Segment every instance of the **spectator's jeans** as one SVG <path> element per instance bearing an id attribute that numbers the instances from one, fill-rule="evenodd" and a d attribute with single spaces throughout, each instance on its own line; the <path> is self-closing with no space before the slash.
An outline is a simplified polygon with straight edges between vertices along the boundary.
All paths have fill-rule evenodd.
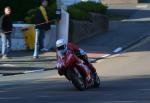
<path id="1" fill-rule="evenodd" d="M 9 34 L 0 33 L 1 34 L 2 46 L 2 55 L 6 55 L 6 57 L 9 51 L 10 51 L 11 45 L 11 35 Z"/>
<path id="2" fill-rule="evenodd" d="M 44 48 L 44 44 L 45 32 L 44 30 L 40 30 L 39 28 L 39 34 L 38 38 L 39 46 L 39 50 L 43 49 Z"/>

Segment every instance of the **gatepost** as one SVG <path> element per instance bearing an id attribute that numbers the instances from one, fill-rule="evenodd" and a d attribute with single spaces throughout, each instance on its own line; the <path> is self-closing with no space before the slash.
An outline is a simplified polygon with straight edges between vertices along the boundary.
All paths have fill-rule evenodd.
<path id="1" fill-rule="evenodd" d="M 60 18 L 59 22 L 57 22 L 56 26 L 56 30 L 57 34 L 56 32 L 57 36 L 56 35 L 57 39 L 63 38 L 67 44 L 68 40 L 69 32 L 69 13 L 65 11 L 67 10 L 64 10 L 64 8 L 61 8 L 61 20 Z"/>

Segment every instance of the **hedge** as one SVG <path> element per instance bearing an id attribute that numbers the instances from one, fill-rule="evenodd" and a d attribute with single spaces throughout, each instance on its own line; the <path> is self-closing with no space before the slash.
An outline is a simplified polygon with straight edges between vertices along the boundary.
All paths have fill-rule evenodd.
<path id="1" fill-rule="evenodd" d="M 21 20 L 22 22 L 27 15 L 31 15 L 32 18 L 33 15 L 31 14 L 35 11 L 36 11 L 35 9 L 40 5 L 40 1 L 42 0 L 0 0 L 0 15 L 4 14 L 3 13 L 3 11 L 4 7 L 9 6 L 11 7 L 13 12 L 12 16 L 14 21 L 19 21 Z M 55 3 L 56 3 L 56 0 L 49 0 L 49 6 L 50 6 Z M 54 15 L 54 8 L 56 8 L 56 7 L 54 4 L 51 10 L 52 15 Z M 28 10 L 31 10 L 32 13 L 29 13 L 30 11 Z"/>
<path id="2" fill-rule="evenodd" d="M 70 6 L 68 9 L 68 11 L 70 15 L 71 18 L 77 20 L 88 20 L 88 13 L 80 9 L 73 6 Z"/>
<path id="3" fill-rule="evenodd" d="M 26 16 L 24 17 L 24 21 L 28 22 L 28 23 L 34 23 L 33 21 L 34 21 L 35 15 L 38 9 L 38 7 L 35 8 L 33 8 L 27 11 Z M 55 19 L 56 18 L 56 9 L 57 9 L 57 4 L 56 4 L 56 0 L 53 0 L 53 2 L 52 2 L 48 5 L 48 15 L 50 17 L 50 19 Z M 55 2 L 54 1 L 55 1 Z"/>
<path id="4" fill-rule="evenodd" d="M 24 16 L 25 18 L 26 13 L 29 9 L 37 7 L 39 5 L 39 1 L 37 0 L 0 0 L 0 5 L 1 3 L 0 8 L 0 14 L 4 13 L 3 12 L 4 7 L 6 6 L 10 6 L 12 8 L 13 14 L 12 12 L 13 19 L 14 21 L 23 20 Z"/>
<path id="5" fill-rule="evenodd" d="M 72 5 L 75 7 L 79 9 L 83 10 L 87 12 L 93 12 L 105 14 L 107 10 L 107 6 L 106 6 L 101 3 L 94 2 L 90 1 L 86 2 L 80 2 L 76 4 Z"/>
<path id="6" fill-rule="evenodd" d="M 86 2 L 80 2 L 76 4 L 74 4 L 68 7 L 68 12 L 69 12 L 72 19 L 81 20 L 88 20 L 88 14 L 89 12 L 93 12 L 97 13 L 106 14 L 107 10 L 107 6 L 106 6 L 101 3 L 93 2 L 90 1 Z"/>

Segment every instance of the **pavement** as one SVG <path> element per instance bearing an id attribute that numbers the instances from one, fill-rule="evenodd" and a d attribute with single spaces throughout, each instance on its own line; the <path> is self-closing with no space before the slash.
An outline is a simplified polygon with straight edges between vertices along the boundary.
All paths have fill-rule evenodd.
<path id="1" fill-rule="evenodd" d="M 33 51 L 12 51 L 9 56 L 8 59 L 0 59 L 0 74 L 2 74 L 6 76 L 15 74 L 23 74 L 27 73 L 43 71 L 56 69 L 55 68 L 56 60 L 56 53 L 54 52 L 49 52 L 41 53 L 39 54 L 39 58 L 33 58 Z"/>
<path id="2" fill-rule="evenodd" d="M 150 34 L 150 28 L 149 30 L 150 24 L 150 17 L 149 19 L 150 13 L 149 4 L 145 4 L 149 6 L 144 6 L 147 8 L 139 7 L 134 5 L 122 6 L 110 6 L 109 11 L 115 10 L 116 11 L 112 13 L 115 13 L 125 14 L 129 16 L 127 19 L 117 20 L 112 20 L 110 21 L 109 30 L 107 33 L 102 34 L 98 34 L 94 36 L 84 40 L 78 43 L 79 47 L 83 48 L 88 54 L 89 57 L 92 62 L 96 62 L 95 61 L 109 56 L 120 52 L 126 49 L 139 42 Z M 33 51 L 12 51 L 9 58 L 7 59 L 0 59 L 0 73 L 4 76 L 12 75 L 17 74 L 23 74 L 35 72 L 51 70 L 55 69 L 56 63 L 56 53 L 51 51 L 42 53 L 39 54 L 39 58 L 35 59 L 33 57 Z M 128 10 L 132 9 L 131 12 L 126 12 L 124 13 L 124 9 L 128 9 Z"/>

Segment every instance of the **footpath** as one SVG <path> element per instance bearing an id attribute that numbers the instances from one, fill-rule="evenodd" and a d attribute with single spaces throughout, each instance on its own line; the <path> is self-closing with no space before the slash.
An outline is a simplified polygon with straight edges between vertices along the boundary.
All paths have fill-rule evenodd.
<path id="1" fill-rule="evenodd" d="M 33 51 L 12 51 L 9 56 L 8 59 L 0 59 L 0 74 L 6 75 L 21 74 L 27 73 L 38 72 L 42 71 L 51 70 L 55 69 L 56 59 L 56 53 L 54 52 L 49 52 L 41 53 L 39 54 L 39 58 L 33 58 Z"/>
<path id="2" fill-rule="evenodd" d="M 112 6 L 108 9 L 111 11 L 112 10 L 116 12 L 116 13 L 125 14 L 129 16 L 129 18 L 120 20 L 112 20 L 110 21 L 109 30 L 107 33 L 103 34 L 99 34 L 87 39 L 82 41 L 78 43 L 79 47 L 83 48 L 88 54 L 90 58 L 90 60 L 95 61 L 120 52 L 129 47 L 137 43 L 141 40 L 147 37 L 150 33 L 150 9 L 149 5 L 145 6 L 145 8 L 141 8 L 137 6 L 132 6 L 127 6 L 122 8 L 124 9 L 120 8 L 123 6 L 116 7 L 118 6 Z M 0 75 L 7 76 L 5 75 L 22 74 L 35 72 L 51 70 L 55 69 L 56 63 L 56 54 L 57 53 L 49 51 L 51 52 L 42 53 L 40 54 L 38 59 L 34 59 L 33 56 L 33 51 L 13 51 L 10 56 L 9 59 L 0 59 Z M 130 11 L 131 9 L 132 13 L 126 11 Z"/>

